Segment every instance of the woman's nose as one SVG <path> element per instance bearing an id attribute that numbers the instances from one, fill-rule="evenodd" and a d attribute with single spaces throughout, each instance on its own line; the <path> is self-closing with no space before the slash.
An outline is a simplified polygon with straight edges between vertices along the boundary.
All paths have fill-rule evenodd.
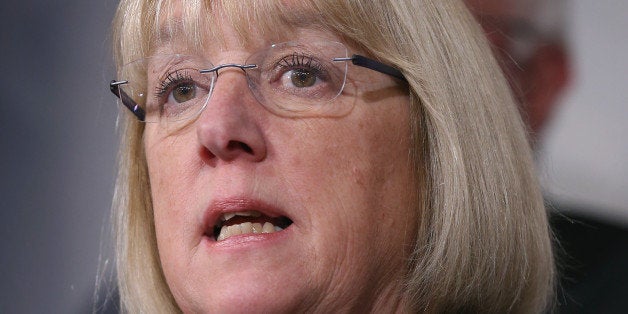
<path id="1" fill-rule="evenodd" d="M 260 121 L 260 107 L 249 90 L 245 75 L 240 69 L 231 69 L 221 72 L 214 86 L 213 92 L 197 123 L 197 137 L 199 142 L 211 158 L 217 158 L 224 161 L 229 162 L 239 159 L 255 162 L 263 161 L 266 156 L 266 140 Z"/>

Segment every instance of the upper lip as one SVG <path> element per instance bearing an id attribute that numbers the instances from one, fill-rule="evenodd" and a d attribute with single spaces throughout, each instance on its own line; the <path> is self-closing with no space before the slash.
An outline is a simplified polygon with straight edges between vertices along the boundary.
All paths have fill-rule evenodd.
<path id="1" fill-rule="evenodd" d="M 231 213 L 247 211 L 257 211 L 266 216 L 273 217 L 277 217 L 284 216 L 290 219 L 282 210 L 265 202 L 258 199 L 255 199 L 243 197 L 231 197 L 227 198 L 221 198 L 213 200 L 205 213 L 204 218 L 203 230 L 206 235 L 211 235 L 213 231 L 213 227 L 220 223 L 220 217 L 226 213 Z"/>

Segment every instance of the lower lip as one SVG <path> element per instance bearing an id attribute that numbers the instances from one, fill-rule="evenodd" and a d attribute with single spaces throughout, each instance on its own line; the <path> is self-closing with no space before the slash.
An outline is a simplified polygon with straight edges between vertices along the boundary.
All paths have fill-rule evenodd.
<path id="1" fill-rule="evenodd" d="M 203 245 L 212 250 L 235 250 L 258 249 L 266 247 L 271 247 L 278 244 L 282 241 L 284 241 L 292 234 L 293 224 L 285 229 L 271 233 L 264 233 L 252 234 L 254 233 L 235 235 L 220 241 L 216 241 L 213 237 L 203 236 Z"/>

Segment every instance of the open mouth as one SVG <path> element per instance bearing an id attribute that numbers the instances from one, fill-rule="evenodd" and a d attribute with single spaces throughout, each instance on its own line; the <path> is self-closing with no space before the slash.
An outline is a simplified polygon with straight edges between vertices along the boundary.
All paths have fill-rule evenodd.
<path id="1" fill-rule="evenodd" d="M 252 210 L 253 211 L 232 212 L 223 214 L 215 226 L 209 230 L 207 235 L 217 241 L 222 241 L 234 236 L 246 234 L 258 234 L 280 232 L 292 224 L 292 221 L 288 218 L 284 216 L 278 217 L 270 217 L 258 211 Z"/>

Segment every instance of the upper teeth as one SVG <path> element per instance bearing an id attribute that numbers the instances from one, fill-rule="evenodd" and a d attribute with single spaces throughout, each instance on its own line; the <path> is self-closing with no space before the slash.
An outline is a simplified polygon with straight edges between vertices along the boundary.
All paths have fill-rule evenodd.
<path id="1" fill-rule="evenodd" d="M 283 228 L 274 225 L 270 222 L 243 222 L 230 225 L 231 226 L 224 225 L 227 221 L 237 216 L 250 217 L 257 218 L 263 216 L 260 212 L 252 210 L 253 211 L 247 211 L 226 213 L 221 216 L 222 223 L 219 224 L 219 232 L 216 238 L 217 242 L 236 235 L 245 234 L 272 233 L 283 230 Z"/>
<path id="2" fill-rule="evenodd" d="M 244 211 L 242 212 L 236 212 L 226 213 L 221 216 L 221 219 L 223 222 L 228 220 L 236 216 L 255 217 L 260 217 L 261 215 L 261 213 L 257 211 Z"/>
<path id="3" fill-rule="evenodd" d="M 249 234 L 270 233 L 277 232 L 283 230 L 281 227 L 275 226 L 269 222 L 265 222 L 264 224 L 258 223 L 245 222 L 243 223 L 230 226 L 225 226 L 221 227 L 220 232 L 216 239 L 217 241 L 221 241 L 228 238 L 232 236 L 243 234 Z"/>

